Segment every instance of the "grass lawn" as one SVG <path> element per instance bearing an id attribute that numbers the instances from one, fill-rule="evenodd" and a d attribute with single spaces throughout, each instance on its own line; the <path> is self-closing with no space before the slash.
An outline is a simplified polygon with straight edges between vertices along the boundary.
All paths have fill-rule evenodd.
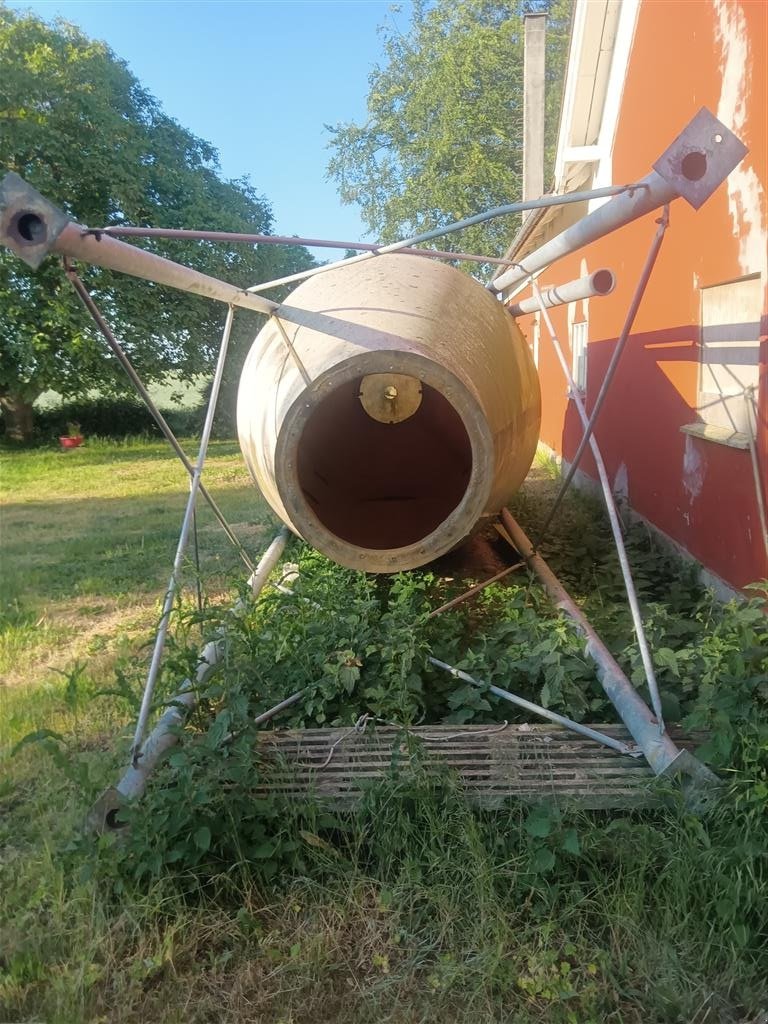
<path id="1" fill-rule="evenodd" d="M 188 490 L 186 472 L 164 442 L 130 441 L 124 443 L 89 441 L 86 446 L 65 452 L 45 449 L 1 454 L 2 579 L 0 583 L 0 678 L 6 686 L 41 681 L 83 659 L 106 670 L 116 651 L 145 636 L 157 613 L 170 572 Z M 236 443 L 213 442 L 203 478 L 248 551 L 258 551 L 270 519 L 260 495 L 250 482 Z M 201 574 L 208 589 L 229 578 L 239 558 L 204 501 L 199 502 L 198 537 Z M 196 450 L 194 441 L 186 446 L 192 460 Z"/>
<path id="2" fill-rule="evenodd" d="M 445 780 L 414 773 L 372 790 L 354 817 L 313 805 L 295 810 L 255 797 L 252 716 L 260 702 L 312 681 L 327 719 L 351 724 L 364 706 L 442 718 L 449 708 L 471 721 L 497 721 L 510 713 L 469 692 L 457 708 L 446 688 L 423 703 L 438 683 L 419 667 L 429 646 L 466 661 L 480 677 L 512 678 L 520 692 L 583 716 L 608 713 L 579 643 L 555 617 L 537 587 L 520 573 L 425 630 L 424 607 L 437 604 L 446 584 L 439 574 L 415 573 L 382 583 L 331 565 L 310 551 L 294 548 L 309 602 L 262 601 L 244 620 L 221 674 L 204 691 L 199 714 L 119 839 L 83 835 L 86 809 L 123 768 L 154 623 L 170 569 L 187 490 L 186 474 L 161 442 L 91 443 L 76 451 L 3 452 L 2 456 L 0 682 L 0 1022 L 225 1024 L 378 1024 L 508 1022 L 519 1024 L 763 1024 L 768 1007 L 768 634 L 759 605 L 721 609 L 639 530 L 630 532 L 629 548 L 670 715 L 711 732 L 710 759 L 728 780 L 720 802 L 703 816 L 676 802 L 656 811 L 586 812 L 546 804 L 478 813 Z M 578 498 L 568 502 L 545 552 L 629 672 L 638 665 L 609 539 L 594 505 Z M 207 627 L 195 614 L 195 587 L 189 585 L 168 655 L 168 688 L 189 670 L 191 656 L 241 574 L 238 557 L 203 505 L 198 522 L 200 573 L 209 601 Z M 248 480 L 236 444 L 217 442 L 211 449 L 204 479 L 253 557 L 272 536 L 274 521 Z M 516 502 L 520 521 L 533 530 L 555 481 L 540 467 Z M 320 720 L 304 708 L 284 717 L 281 725 Z"/>

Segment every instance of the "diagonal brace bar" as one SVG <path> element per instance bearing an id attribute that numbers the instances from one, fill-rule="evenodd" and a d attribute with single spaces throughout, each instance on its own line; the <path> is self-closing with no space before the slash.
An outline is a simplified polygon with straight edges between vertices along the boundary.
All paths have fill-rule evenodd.
<path id="1" fill-rule="evenodd" d="M 527 700 L 507 690 L 474 677 L 463 671 L 430 656 L 429 660 L 431 664 L 448 672 L 455 677 L 480 688 L 486 689 L 495 695 L 516 705 L 529 712 L 563 726 L 571 731 L 585 736 L 615 750 L 620 753 L 634 757 L 642 756 L 642 751 L 623 742 Z"/>
<path id="2" fill-rule="evenodd" d="M 234 309 L 230 305 L 227 315 L 200 444 L 178 542 L 172 572 L 166 593 L 134 737 L 131 754 L 134 768 L 138 762 L 143 738 L 145 732 L 164 648 L 172 610 L 180 578 L 183 561 L 211 433 L 228 347 L 234 313 Z"/>
<path id="3" fill-rule="evenodd" d="M 596 465 L 628 599 L 635 633 L 639 648 L 653 708 L 660 732 L 664 733 L 664 723 L 657 681 L 645 634 L 640 609 L 625 547 L 617 511 L 607 472 L 596 440 L 593 433 L 588 439 L 591 451 Z M 532 288 L 539 302 L 541 312 L 585 430 L 588 424 L 587 413 L 580 393 L 577 388 L 550 317 L 536 282 L 532 280 Z"/>
<path id="4" fill-rule="evenodd" d="M 628 310 L 622 330 L 612 355 L 581 440 L 553 503 L 536 539 L 536 547 L 540 546 L 547 531 L 572 481 L 584 452 L 591 438 L 599 415 L 628 339 L 669 224 L 669 205 L 665 205 L 661 218 L 657 220 L 658 228 L 653 239 L 642 271 Z"/>
<path id="5" fill-rule="evenodd" d="M 68 277 L 81 301 L 92 317 L 111 350 L 133 384 L 161 431 L 184 466 L 191 478 L 194 473 L 194 468 L 162 414 L 151 397 L 122 347 L 104 319 L 101 313 L 79 277 L 65 258 L 64 264 Z M 200 481 L 199 492 L 211 509 L 226 535 L 238 552 L 249 571 L 254 572 L 254 566 L 247 552 L 234 533 L 219 507 L 205 486 Z"/>
<path id="6" fill-rule="evenodd" d="M 248 292 L 260 292 L 280 285 L 302 280 L 334 269 L 342 265 L 357 263 L 381 255 L 398 252 L 444 235 L 451 234 L 498 217 L 511 215 L 530 210 L 577 203 L 599 198 L 605 198 L 648 189 L 644 182 L 620 186 L 612 186 L 581 192 L 545 196 L 497 207 L 476 215 L 424 232 L 412 237 L 377 247 L 353 257 L 333 262 L 278 279 L 249 287 Z"/>

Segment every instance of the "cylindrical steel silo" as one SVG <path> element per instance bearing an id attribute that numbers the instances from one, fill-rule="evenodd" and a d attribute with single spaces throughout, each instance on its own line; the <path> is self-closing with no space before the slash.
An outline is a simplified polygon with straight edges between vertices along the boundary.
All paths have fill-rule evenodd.
<path id="1" fill-rule="evenodd" d="M 306 280 L 288 298 L 257 336 L 243 369 L 238 400 L 238 431 L 241 448 L 252 476 L 276 514 L 308 543 L 343 565 L 374 572 L 393 572 L 425 564 L 460 543 L 486 514 L 496 513 L 522 483 L 534 455 L 540 423 L 539 383 L 528 348 L 512 317 L 482 285 L 453 268 L 416 256 L 393 254 L 338 268 Z"/>

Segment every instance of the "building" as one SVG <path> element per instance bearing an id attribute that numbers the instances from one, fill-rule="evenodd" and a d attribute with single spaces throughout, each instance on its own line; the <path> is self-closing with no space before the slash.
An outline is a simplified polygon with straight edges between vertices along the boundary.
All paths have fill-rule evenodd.
<path id="1" fill-rule="evenodd" d="M 670 224 L 615 378 L 595 431 L 615 491 L 631 509 L 701 564 L 711 583 L 737 589 L 768 576 L 768 559 L 760 503 L 768 475 L 768 252 L 766 163 L 768 5 L 757 0 L 576 0 L 555 170 L 554 192 L 564 192 L 640 180 L 701 107 L 707 107 L 746 144 L 750 153 L 697 212 L 681 198 L 670 205 Z M 539 277 L 539 286 L 562 284 L 605 266 L 615 273 L 618 284 L 611 295 L 569 304 L 551 312 L 560 338 L 569 351 L 574 379 L 592 407 L 657 228 L 656 215 L 647 215 L 553 265 Z M 582 426 L 539 313 L 520 318 L 538 365 L 543 397 L 542 441 L 568 462 L 582 437 Z M 510 259 L 519 260 L 589 211 L 585 204 L 539 211 L 529 216 L 511 247 Z M 581 461 L 582 481 L 597 478 L 589 453 Z"/>

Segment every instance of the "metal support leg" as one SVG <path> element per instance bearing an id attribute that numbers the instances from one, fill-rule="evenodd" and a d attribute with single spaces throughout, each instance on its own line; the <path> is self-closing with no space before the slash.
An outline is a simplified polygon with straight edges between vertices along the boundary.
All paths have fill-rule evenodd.
<path id="1" fill-rule="evenodd" d="M 718 784 L 718 777 L 686 751 L 680 750 L 666 733 L 661 733 L 649 709 L 586 618 L 541 556 L 533 551 L 531 542 L 506 508 L 502 513 L 503 522 L 516 548 L 537 576 L 558 609 L 573 622 L 575 629 L 586 639 L 586 652 L 596 664 L 598 677 L 605 692 L 656 775 L 671 775 L 680 772 L 693 777 L 696 782 L 705 785 Z"/>
<path id="2" fill-rule="evenodd" d="M 652 704 L 660 732 L 664 731 L 663 716 L 657 682 L 643 625 L 638 601 L 622 535 L 616 507 L 606 469 L 594 435 L 589 438 L 590 448 L 596 464 L 623 577 L 634 628 L 649 689 Z M 539 301 L 541 312 L 574 400 L 585 430 L 588 424 L 588 418 L 583 402 L 569 368 L 548 311 L 541 300 L 541 293 L 536 282 L 532 282 L 532 288 Z"/>
<path id="3" fill-rule="evenodd" d="M 174 603 L 197 496 L 213 423 L 231 331 L 234 309 L 230 305 L 227 315 L 198 454 L 179 538 L 171 576 L 165 598 L 133 742 L 131 759 L 136 767 L 148 718 L 168 629 L 171 611 Z"/>
<path id="4" fill-rule="evenodd" d="M 166 709 L 143 744 L 138 762 L 129 766 L 117 784 L 104 792 L 89 813 L 89 827 L 95 831 L 113 830 L 120 827 L 116 814 L 125 802 L 141 796 L 153 771 L 164 753 L 178 742 L 177 729 L 197 703 L 198 691 L 224 656 L 226 645 L 226 626 L 221 626 L 215 639 L 207 643 L 201 652 L 194 677 L 183 680 L 177 693 L 167 703 Z M 256 599 L 267 583 L 270 574 L 281 557 L 289 536 L 289 531 L 283 527 L 262 555 L 255 571 L 247 583 L 252 589 L 252 600 Z M 255 719 L 253 724 L 261 724 L 300 699 L 301 693 L 294 695 Z M 236 616 L 245 610 L 246 603 L 240 598 L 232 607 L 230 614 Z"/>

